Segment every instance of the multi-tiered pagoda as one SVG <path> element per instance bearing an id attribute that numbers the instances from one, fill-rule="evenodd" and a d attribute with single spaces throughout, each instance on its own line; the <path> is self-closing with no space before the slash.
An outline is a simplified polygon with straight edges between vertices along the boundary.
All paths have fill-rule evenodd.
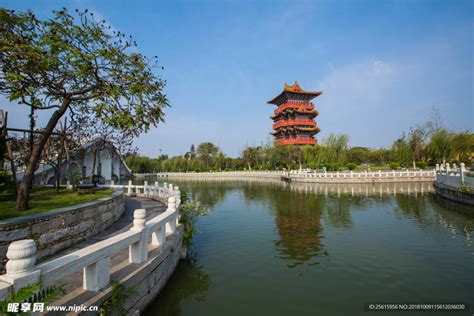
<path id="1" fill-rule="evenodd" d="M 274 131 L 270 133 L 276 138 L 274 145 L 316 145 L 317 141 L 314 136 L 320 131 L 316 124 L 315 118 L 319 113 L 310 101 L 321 94 L 323 92 L 317 92 L 303 91 L 297 82 L 292 86 L 285 84 L 284 89 L 280 94 L 266 103 L 277 105 L 277 109 L 274 111 L 274 115 L 270 117 L 274 122 L 273 127 Z"/>

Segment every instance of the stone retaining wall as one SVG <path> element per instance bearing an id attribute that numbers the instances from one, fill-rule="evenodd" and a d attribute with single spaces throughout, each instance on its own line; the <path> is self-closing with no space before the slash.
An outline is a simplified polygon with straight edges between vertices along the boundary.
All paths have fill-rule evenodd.
<path id="1" fill-rule="evenodd" d="M 468 205 L 474 205 L 474 193 L 466 191 L 467 192 L 460 191 L 457 187 L 449 186 L 443 183 L 435 182 L 434 187 L 437 195 L 443 198 L 460 203 Z"/>
<path id="2" fill-rule="evenodd" d="M 91 202 L 34 215 L 21 217 L 0 221 L 0 273 L 5 273 L 6 255 L 8 245 L 13 241 L 24 239 L 31 239 L 35 240 L 37 248 L 36 257 L 40 260 L 72 245 L 97 234 L 109 227 L 119 219 L 125 213 L 125 203 L 123 195 L 123 191 L 116 191 L 110 196 Z"/>

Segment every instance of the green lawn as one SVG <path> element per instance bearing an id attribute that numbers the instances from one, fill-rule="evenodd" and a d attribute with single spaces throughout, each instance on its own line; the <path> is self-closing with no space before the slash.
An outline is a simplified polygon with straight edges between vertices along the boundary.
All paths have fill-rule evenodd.
<path id="1" fill-rule="evenodd" d="M 36 214 L 77 204 L 88 202 L 110 195 L 113 190 L 99 190 L 94 194 L 87 194 L 79 195 L 72 191 L 64 189 L 62 189 L 57 192 L 51 188 L 34 188 L 30 198 L 30 208 L 26 211 L 15 211 L 15 199 L 13 194 L 0 194 L 0 220 L 5 219 L 22 216 Z"/>

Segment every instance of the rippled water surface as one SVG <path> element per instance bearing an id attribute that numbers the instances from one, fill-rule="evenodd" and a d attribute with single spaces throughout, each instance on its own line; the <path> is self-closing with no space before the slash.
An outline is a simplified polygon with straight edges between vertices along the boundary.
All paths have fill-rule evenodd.
<path id="1" fill-rule="evenodd" d="M 474 248 L 472 244 L 474 219 L 467 208 L 439 201 L 430 193 L 431 184 L 402 184 L 338 186 L 286 184 L 278 182 L 260 183 L 248 182 L 181 182 L 177 184 L 210 207 L 209 213 L 197 221 L 202 234 L 196 236 L 192 248 L 192 260 L 182 261 L 164 290 L 148 310 L 147 315 L 355 315 L 371 314 L 365 311 L 365 304 L 376 302 L 426 303 L 461 302 L 473 305 L 470 312 L 451 312 L 447 315 L 472 315 L 474 311 Z M 415 315 L 434 314 L 402 312 L 388 314 Z M 433 315 L 443 315 L 447 312 L 438 312 Z"/>

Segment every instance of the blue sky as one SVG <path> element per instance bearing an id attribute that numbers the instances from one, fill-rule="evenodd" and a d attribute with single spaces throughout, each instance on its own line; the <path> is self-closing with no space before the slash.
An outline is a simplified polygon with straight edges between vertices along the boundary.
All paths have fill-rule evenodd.
<path id="1" fill-rule="evenodd" d="M 65 6 L 71 10 L 88 8 L 104 19 L 116 29 L 134 36 L 142 53 L 151 56 L 158 55 L 165 70 L 160 73 L 168 83 L 165 91 L 173 106 L 166 110 L 166 122 L 139 137 L 135 143 L 143 154 L 156 157 L 160 152 L 175 155 L 184 153 L 191 145 L 206 141 L 214 142 L 228 155 L 236 157 L 246 145 L 254 146 L 270 141 L 271 122 L 269 118 L 275 106 L 265 103 L 281 91 L 285 82 L 293 83 L 296 79 L 303 89 L 324 91 L 314 102 L 320 113 L 316 120 L 322 131 L 316 137 L 321 140 L 331 133 L 350 135 L 350 144 L 374 148 L 390 146 L 394 139 L 414 125 L 426 123 L 434 106 L 439 109 L 445 126 L 453 130 L 474 129 L 473 73 L 474 13 L 473 1 L 354 1 L 101 1 L 2 1 L 2 6 L 19 10 L 31 9 L 42 18 L 50 17 L 52 10 Z M 0 98 L 0 106 L 10 112 L 11 126 L 24 127 L 27 123 L 25 110 Z"/>

